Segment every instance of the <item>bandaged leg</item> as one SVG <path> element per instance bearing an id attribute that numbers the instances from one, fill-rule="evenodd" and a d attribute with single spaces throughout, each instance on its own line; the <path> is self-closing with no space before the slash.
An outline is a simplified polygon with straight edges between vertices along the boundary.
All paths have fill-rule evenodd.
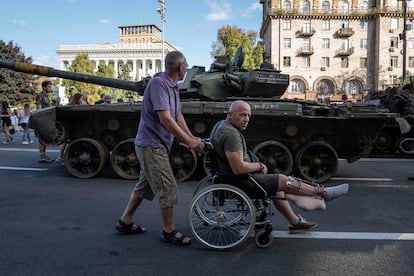
<path id="1" fill-rule="evenodd" d="M 349 188 L 349 185 L 345 183 L 340 185 L 324 188 L 324 186 L 316 184 L 312 185 L 302 182 L 302 180 L 291 177 L 285 177 L 279 177 L 279 188 L 289 194 L 292 194 L 304 196 L 317 196 L 322 198 L 328 201 L 339 197 L 347 193 Z"/>
<path id="2" fill-rule="evenodd" d="M 306 211 L 321 210 L 325 210 L 326 208 L 325 200 L 319 197 L 311 196 L 305 196 L 290 194 L 286 194 L 286 198 L 296 206 L 302 210 Z"/>

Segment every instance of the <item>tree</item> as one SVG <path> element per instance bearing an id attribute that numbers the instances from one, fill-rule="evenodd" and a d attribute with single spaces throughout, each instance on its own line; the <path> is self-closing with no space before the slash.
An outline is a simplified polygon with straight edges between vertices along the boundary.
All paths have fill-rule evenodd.
<path id="1" fill-rule="evenodd" d="M 228 26 L 228 25 L 220 28 L 217 33 L 217 41 L 213 43 L 212 48 L 212 57 L 221 56 L 228 56 L 229 60 L 232 60 L 234 57 L 238 48 L 242 47 L 245 54 L 244 63 L 243 67 L 249 69 L 254 69 L 259 68 L 263 61 L 264 45 L 257 42 L 258 33 L 254 31 L 250 31 L 246 32 L 239 28 L 235 26 Z"/>
<path id="2" fill-rule="evenodd" d="M 70 100 L 75 93 L 87 93 L 88 95 L 92 95 L 97 94 L 98 88 L 96 85 L 83 82 L 66 79 L 62 80 L 62 85 L 65 87 L 66 95 Z M 91 75 L 95 75 L 93 63 L 90 61 L 87 53 L 81 53 L 76 56 L 74 60 L 69 67 L 67 71 Z"/>
<path id="3" fill-rule="evenodd" d="M 11 106 L 20 105 L 27 102 L 33 102 L 35 95 L 35 91 L 37 84 L 34 76 L 28 74 L 17 72 L 7 69 L 0 69 L 0 98 L 8 101 Z M 32 63 L 32 58 L 30 57 L 26 58 L 19 46 L 14 44 L 13 41 L 6 43 L 2 40 L 0 40 L 0 59 L 16 62 Z"/>

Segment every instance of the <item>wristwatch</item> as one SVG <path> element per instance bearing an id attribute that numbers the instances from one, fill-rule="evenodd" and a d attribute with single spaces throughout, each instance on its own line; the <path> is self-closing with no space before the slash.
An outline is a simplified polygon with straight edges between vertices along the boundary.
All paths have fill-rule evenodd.
<path id="1" fill-rule="evenodd" d="M 265 169 L 265 165 L 262 163 L 260 163 L 260 172 L 263 173 Z"/>

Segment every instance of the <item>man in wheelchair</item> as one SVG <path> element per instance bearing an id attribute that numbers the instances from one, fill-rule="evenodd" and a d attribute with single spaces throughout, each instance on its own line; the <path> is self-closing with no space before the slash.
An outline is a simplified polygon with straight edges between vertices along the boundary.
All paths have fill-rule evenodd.
<path id="1" fill-rule="evenodd" d="M 249 174 L 272 198 L 275 206 L 290 223 L 289 232 L 294 233 L 301 230 L 306 230 L 314 228 L 318 225 L 313 222 L 308 222 L 299 215 L 296 215 L 289 204 L 289 200 L 299 208 L 306 211 L 315 210 L 325 210 L 326 206 L 325 201 L 329 201 L 337 198 L 347 193 L 349 188 L 348 183 L 330 187 L 324 187 L 318 184 L 312 185 L 301 181 L 301 180 L 281 174 L 267 174 L 267 168 L 265 164 L 258 162 L 253 162 L 249 156 L 245 139 L 242 133 L 247 128 L 251 115 L 251 108 L 249 104 L 241 100 L 237 100 L 232 103 L 228 111 L 226 119 L 219 122 L 215 125 L 211 133 L 211 141 L 215 150 L 217 165 L 217 169 L 219 173 L 231 173 L 237 177 L 228 178 L 228 183 L 237 186 L 248 193 L 254 193 L 258 189 L 247 177 L 243 178 L 236 176 Z"/>

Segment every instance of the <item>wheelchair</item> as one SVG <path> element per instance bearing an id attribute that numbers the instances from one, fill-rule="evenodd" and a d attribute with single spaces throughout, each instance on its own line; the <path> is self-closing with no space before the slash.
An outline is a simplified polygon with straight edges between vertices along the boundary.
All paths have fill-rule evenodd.
<path id="1" fill-rule="evenodd" d="M 251 175 L 244 175 L 240 176 L 229 173 L 221 173 L 217 172 L 217 159 L 213 145 L 209 140 L 204 139 L 205 153 L 209 155 L 211 170 L 212 174 L 201 180 L 196 188 L 192 199 L 188 209 L 188 224 L 193 235 L 196 240 L 208 248 L 215 250 L 226 250 L 234 248 L 240 245 L 248 239 L 254 233 L 256 245 L 261 248 L 268 248 L 273 242 L 272 230 L 273 228 L 270 220 L 272 200 L 277 197 L 267 195 L 267 193 Z M 234 183 L 247 180 L 256 187 L 254 192 L 236 186 Z"/>

